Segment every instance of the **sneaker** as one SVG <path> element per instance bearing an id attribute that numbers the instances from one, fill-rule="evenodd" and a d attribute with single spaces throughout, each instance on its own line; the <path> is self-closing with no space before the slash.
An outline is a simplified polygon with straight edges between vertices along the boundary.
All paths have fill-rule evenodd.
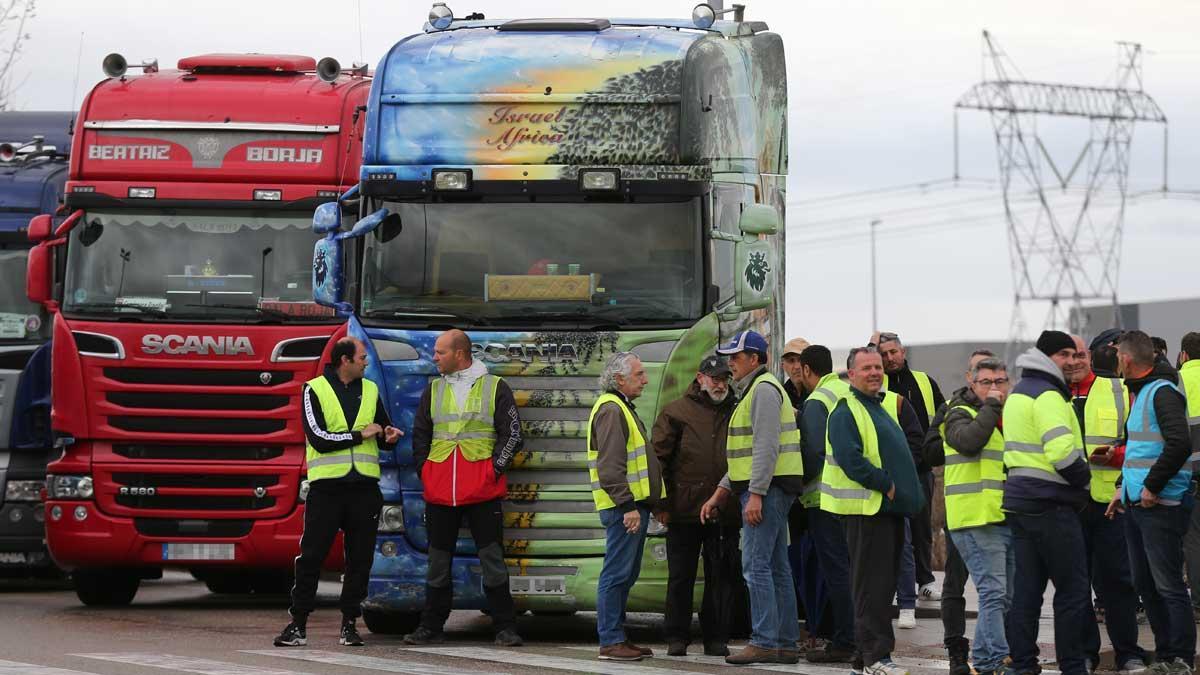
<path id="1" fill-rule="evenodd" d="M 352 620 L 343 622 L 340 633 L 339 644 L 343 646 L 363 646 L 364 642 L 356 628 L 355 621 Z"/>
<path id="2" fill-rule="evenodd" d="M 514 647 L 523 646 L 523 640 L 514 627 L 508 627 L 497 632 L 494 639 L 494 645 L 505 647 Z"/>
<path id="3" fill-rule="evenodd" d="M 919 600 L 934 602 L 942 600 L 942 595 L 941 591 L 935 588 L 932 583 L 920 587 L 917 594 Z"/>
<path id="4" fill-rule="evenodd" d="M 1085 659 L 1085 672 L 1089 674 L 1089 675 L 1095 672 L 1096 666 L 1096 661 L 1089 657 Z"/>
<path id="5" fill-rule="evenodd" d="M 897 627 L 903 629 L 912 629 L 916 627 L 915 610 L 913 609 L 900 609 L 898 618 Z"/>
<path id="6" fill-rule="evenodd" d="M 807 661 L 811 663 L 852 663 L 855 655 L 852 649 L 838 648 L 831 643 L 827 643 L 823 649 L 807 651 L 804 656 Z"/>
<path id="7" fill-rule="evenodd" d="M 688 644 L 684 642 L 676 641 L 668 642 L 667 653 L 668 656 L 686 656 Z"/>
<path id="8" fill-rule="evenodd" d="M 616 643 L 618 644 L 600 647 L 598 657 L 601 660 L 624 661 L 639 661 L 646 657 L 641 651 L 630 646 L 626 643 Z"/>
<path id="9" fill-rule="evenodd" d="M 1147 672 L 1147 667 L 1144 661 L 1140 658 L 1133 657 L 1129 659 L 1118 671 L 1119 675 L 1143 675 Z"/>
<path id="10" fill-rule="evenodd" d="M 1193 665 L 1178 657 L 1167 664 L 1167 672 L 1171 675 L 1193 675 Z"/>
<path id="11" fill-rule="evenodd" d="M 288 624 L 283 630 L 280 635 L 275 638 L 273 642 L 274 646 L 281 647 L 306 646 L 307 644 L 305 624 L 297 624 L 294 620 Z"/>
<path id="12" fill-rule="evenodd" d="M 864 667 L 863 660 L 860 653 L 856 651 L 853 656 L 851 664 L 851 668 L 850 675 L 864 675 Z"/>
<path id="13" fill-rule="evenodd" d="M 647 647 L 642 647 L 635 644 L 628 640 L 626 640 L 624 644 L 628 647 L 638 651 L 645 657 L 652 657 L 654 653 L 652 649 Z"/>
<path id="14" fill-rule="evenodd" d="M 733 665 L 748 665 L 758 663 L 778 663 L 776 650 L 763 648 L 750 644 L 737 653 L 729 655 L 725 659 L 725 663 Z"/>
<path id="15" fill-rule="evenodd" d="M 865 668 L 864 675 L 909 675 L 908 671 L 894 662 L 889 658 L 885 658 Z"/>
<path id="16" fill-rule="evenodd" d="M 1146 675 L 1167 675 L 1169 672 L 1169 662 L 1156 661 L 1148 666 L 1146 670 Z"/>
<path id="17" fill-rule="evenodd" d="M 704 655 L 709 656 L 728 656 L 730 652 L 726 643 L 711 642 L 713 643 L 705 643 L 704 648 Z"/>
<path id="18" fill-rule="evenodd" d="M 418 626 L 414 631 L 402 637 L 402 642 L 407 645 L 425 645 L 442 643 L 445 638 L 443 631 L 434 631 L 424 626 Z"/>

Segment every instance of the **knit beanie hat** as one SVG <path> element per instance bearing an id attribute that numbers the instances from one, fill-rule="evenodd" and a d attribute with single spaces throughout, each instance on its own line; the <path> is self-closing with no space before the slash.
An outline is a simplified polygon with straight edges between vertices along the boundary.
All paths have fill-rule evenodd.
<path id="1" fill-rule="evenodd" d="M 1048 357 L 1064 349 L 1075 349 L 1075 341 L 1066 333 L 1061 331 L 1051 330 L 1046 330 L 1041 333 L 1036 343 L 1036 348 Z"/>

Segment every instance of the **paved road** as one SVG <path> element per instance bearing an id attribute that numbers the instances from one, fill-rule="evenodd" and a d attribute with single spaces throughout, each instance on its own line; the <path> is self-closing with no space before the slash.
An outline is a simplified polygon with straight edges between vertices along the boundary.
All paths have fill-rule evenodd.
<path id="1" fill-rule="evenodd" d="M 85 608 L 79 602 L 66 585 L 0 581 L 0 675 L 163 675 L 171 673 L 198 673 L 204 675 L 253 675 L 410 673 L 414 675 L 449 675 L 459 673 L 598 673 L 606 675 L 670 675 L 781 672 L 815 675 L 848 675 L 848 667 L 819 667 L 806 664 L 736 668 L 725 665 L 722 659 L 694 655 L 679 658 L 665 657 L 665 646 L 660 643 L 661 615 L 632 615 L 631 639 L 656 648 L 658 656 L 632 665 L 596 661 L 594 614 L 584 613 L 569 617 L 521 617 L 521 631 L 529 645 L 518 649 L 498 648 L 491 644 L 490 619 L 474 611 L 455 611 L 447 628 L 449 640 L 436 648 L 404 648 L 397 637 L 371 635 L 360 625 L 368 644 L 362 648 L 339 647 L 335 583 L 321 582 L 320 609 L 309 619 L 308 648 L 275 649 L 270 641 L 287 621 L 285 597 L 215 596 L 187 574 L 169 573 L 161 581 L 145 582 L 132 606 L 116 609 Z M 916 675 L 940 675 L 946 672 L 945 662 L 920 658 L 937 652 L 920 648 L 921 643 L 940 644 L 940 621 L 925 618 L 917 630 L 900 632 L 906 642 L 901 660 Z"/>

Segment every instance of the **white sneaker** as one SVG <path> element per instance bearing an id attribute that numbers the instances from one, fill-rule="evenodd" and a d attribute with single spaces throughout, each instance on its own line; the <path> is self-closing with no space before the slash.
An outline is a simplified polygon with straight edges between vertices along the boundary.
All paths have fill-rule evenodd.
<path id="1" fill-rule="evenodd" d="M 941 591 L 935 588 L 932 583 L 920 587 L 917 594 L 919 600 L 928 601 L 939 601 L 942 599 L 942 595 Z"/>
<path id="2" fill-rule="evenodd" d="M 898 618 L 897 627 L 903 629 L 912 629 L 916 627 L 915 610 L 913 609 L 900 609 Z"/>
<path id="3" fill-rule="evenodd" d="M 889 658 L 878 661 L 864 669 L 864 675 L 909 675 L 908 670 L 898 665 Z"/>

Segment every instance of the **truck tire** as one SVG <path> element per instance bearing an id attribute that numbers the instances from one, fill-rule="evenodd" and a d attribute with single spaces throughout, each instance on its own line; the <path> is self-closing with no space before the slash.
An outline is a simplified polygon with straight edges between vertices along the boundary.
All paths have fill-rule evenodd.
<path id="1" fill-rule="evenodd" d="M 364 622 L 371 633 L 396 635 L 409 633 L 417 628 L 420 618 L 420 614 L 416 612 L 390 612 L 363 608 L 363 615 Z"/>
<path id="2" fill-rule="evenodd" d="M 86 570 L 77 570 L 72 573 L 72 582 L 79 600 L 86 606 L 122 606 L 130 604 L 137 592 L 141 579 L 137 572 L 124 570 Z"/>

